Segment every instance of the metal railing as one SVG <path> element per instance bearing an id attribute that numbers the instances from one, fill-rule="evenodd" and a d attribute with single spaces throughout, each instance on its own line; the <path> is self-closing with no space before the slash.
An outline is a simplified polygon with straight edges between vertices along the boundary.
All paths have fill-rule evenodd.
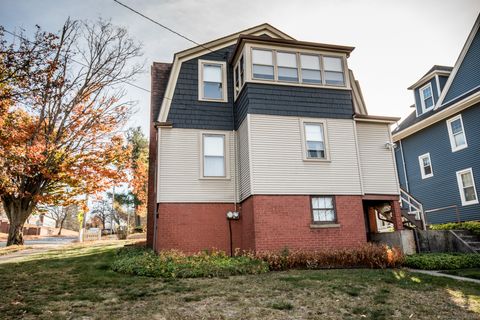
<path id="1" fill-rule="evenodd" d="M 425 213 L 422 204 L 406 191 L 404 189 L 400 188 L 400 204 L 401 208 L 403 208 L 407 209 L 408 213 L 411 214 L 415 214 L 415 219 L 417 220 L 421 220 L 422 224 L 422 229 L 426 231 L 426 226 Z"/>
<path id="2" fill-rule="evenodd" d="M 449 209 L 455 209 L 456 222 L 462 222 L 459 210 L 457 205 L 451 205 L 449 206 L 442 207 L 431 209 L 425 210 L 426 219 L 427 221 L 428 215 L 428 214 L 446 210 Z"/>

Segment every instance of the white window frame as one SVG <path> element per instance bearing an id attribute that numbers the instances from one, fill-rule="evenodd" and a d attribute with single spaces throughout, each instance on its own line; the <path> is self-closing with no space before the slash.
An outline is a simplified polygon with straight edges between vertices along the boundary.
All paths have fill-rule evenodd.
<path id="1" fill-rule="evenodd" d="M 427 153 L 423 154 L 418 157 L 422 179 L 425 179 L 433 176 L 433 169 L 430 153 Z M 425 167 L 423 164 L 423 159 L 426 159 L 424 158 L 428 158 L 430 166 L 431 172 L 430 174 L 426 174 L 425 171 Z"/>
<path id="2" fill-rule="evenodd" d="M 336 198 L 335 196 L 315 195 L 310 197 L 310 201 L 311 213 L 312 224 L 316 225 L 317 224 L 321 225 L 324 224 L 337 224 L 338 222 L 337 212 L 336 207 Z M 334 219 L 332 220 L 315 220 L 314 210 L 315 211 L 316 210 L 332 210 L 334 215 Z M 330 198 L 332 203 L 332 208 L 326 208 L 328 207 L 323 208 L 319 207 L 320 208 L 314 208 L 313 205 L 313 199 L 317 199 L 315 198 Z"/>
<path id="3" fill-rule="evenodd" d="M 225 61 L 205 60 L 199 59 L 198 62 L 198 101 L 221 102 L 228 102 L 227 78 L 227 69 Z M 203 71 L 205 64 L 220 65 L 222 72 L 222 98 L 218 99 L 208 98 L 204 97 L 204 90 Z"/>
<path id="4" fill-rule="evenodd" d="M 419 89 L 419 93 L 420 101 L 422 109 L 422 114 L 428 111 L 433 109 L 435 106 L 435 102 L 433 93 L 433 89 L 431 84 L 430 82 L 428 83 Z M 430 87 L 431 96 L 432 100 L 432 106 L 428 108 L 425 107 L 425 98 L 423 92 L 426 88 Z"/>
<path id="5" fill-rule="evenodd" d="M 218 132 L 212 131 L 202 131 L 199 135 L 199 140 L 200 150 L 199 155 L 200 171 L 199 169 L 200 174 L 199 179 L 204 180 L 230 180 L 230 150 L 229 133 Z M 204 176 L 204 136 L 223 136 L 224 142 L 224 160 L 225 176 Z"/>
<path id="6" fill-rule="evenodd" d="M 304 161 L 323 162 L 330 162 L 330 150 L 328 134 L 328 124 L 327 120 L 311 119 L 300 119 L 300 127 L 302 146 L 302 158 Z M 308 149 L 307 146 L 305 127 L 306 124 L 321 125 L 323 128 L 323 133 L 325 152 L 325 158 L 312 158 L 308 157 L 307 152 Z"/>
<path id="7" fill-rule="evenodd" d="M 239 57 L 237 62 L 234 67 L 234 99 L 236 100 L 241 91 L 244 86 L 246 77 L 246 60 L 243 53 L 239 56 Z M 242 66 L 243 68 L 243 80 L 241 77 L 240 78 Z M 243 58 L 243 67 L 241 63 Z M 238 87 L 237 84 L 237 79 L 238 81 Z"/>
<path id="8" fill-rule="evenodd" d="M 465 206 L 479 203 L 478 196 L 476 188 L 475 181 L 472 168 L 466 168 L 468 169 L 461 170 L 456 172 L 458 188 L 459 188 L 460 196 L 461 198 L 462 206 Z M 476 199 L 474 200 L 467 201 L 465 198 L 464 188 L 463 183 L 461 176 L 461 175 L 466 173 L 470 173 L 472 178 L 472 180 L 475 196 Z"/>
<path id="9" fill-rule="evenodd" d="M 321 69 L 322 75 L 322 83 L 324 86 L 333 87 L 345 87 L 346 85 L 347 77 L 346 79 L 345 64 L 344 60 L 340 57 L 332 55 L 322 55 L 321 58 L 321 65 L 322 71 Z M 342 85 L 334 84 L 329 84 L 326 82 L 326 78 L 325 73 L 328 72 L 332 72 L 341 73 L 337 71 L 327 70 L 325 70 L 325 66 L 324 59 L 326 58 L 333 58 L 340 59 L 341 66 L 342 70 L 341 72 L 343 76 L 343 83 Z"/>
<path id="10" fill-rule="evenodd" d="M 250 51 L 250 58 L 251 64 L 250 62 L 251 71 L 251 75 L 252 79 L 262 81 L 270 82 L 274 82 L 278 81 L 277 76 L 278 75 L 276 59 L 276 51 L 272 49 L 265 48 L 261 48 L 253 47 Z M 267 51 L 271 52 L 272 56 L 272 65 L 260 64 L 255 64 L 253 61 L 253 52 L 254 50 L 261 51 Z M 263 66 L 273 67 L 273 79 L 263 78 L 259 78 L 254 76 L 254 65 Z"/>
<path id="11" fill-rule="evenodd" d="M 464 149 L 468 147 L 468 145 L 466 137 L 465 128 L 463 122 L 463 120 L 461 114 L 459 114 L 456 116 L 446 120 L 447 128 L 452 152 L 455 152 Z M 458 120 L 459 118 L 462 128 L 462 132 L 465 143 L 466 144 L 464 144 L 460 146 L 456 146 L 455 139 L 451 126 L 451 122 Z"/>

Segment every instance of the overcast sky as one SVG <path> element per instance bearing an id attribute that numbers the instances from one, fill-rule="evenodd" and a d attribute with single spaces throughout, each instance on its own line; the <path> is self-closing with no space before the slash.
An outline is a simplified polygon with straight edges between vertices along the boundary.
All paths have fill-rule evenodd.
<path id="1" fill-rule="evenodd" d="M 206 42 L 266 22 L 299 40 L 346 45 L 357 47 L 347 62 L 360 82 L 369 114 L 406 117 L 411 111 L 409 107 L 413 102 L 413 94 L 406 88 L 417 80 L 434 64 L 453 66 L 480 10 L 480 0 L 384 0 L 380 1 L 356 0 L 324 0 L 312 1 L 254 0 L 242 1 L 212 0 L 119 0 L 198 42 Z M 150 66 L 153 61 L 171 62 L 175 52 L 189 48 L 192 44 L 118 5 L 112 0 L 0 0 L 0 24 L 10 31 L 22 28 L 30 31 L 36 23 L 48 31 L 58 31 L 68 16 L 74 19 L 84 19 L 111 18 L 113 23 L 127 27 L 132 36 L 144 44 L 145 72 L 134 82 L 141 87 L 150 88 Z M 141 125 L 146 134 L 149 120 L 149 93 L 127 86 L 129 99 L 138 100 L 138 112 L 131 121 L 132 126 Z"/>

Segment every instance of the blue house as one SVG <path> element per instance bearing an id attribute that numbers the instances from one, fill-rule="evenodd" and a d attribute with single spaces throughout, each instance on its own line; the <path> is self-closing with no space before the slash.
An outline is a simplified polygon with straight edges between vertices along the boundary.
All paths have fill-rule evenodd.
<path id="1" fill-rule="evenodd" d="M 422 77 L 409 88 L 414 94 L 415 104 L 411 106 L 414 110 L 393 132 L 393 140 L 396 144 L 395 154 L 398 176 L 402 191 L 411 195 L 422 204 L 427 224 L 431 224 L 462 221 L 480 220 L 479 192 L 480 188 L 480 45 L 479 16 L 453 68 L 435 65 Z"/>

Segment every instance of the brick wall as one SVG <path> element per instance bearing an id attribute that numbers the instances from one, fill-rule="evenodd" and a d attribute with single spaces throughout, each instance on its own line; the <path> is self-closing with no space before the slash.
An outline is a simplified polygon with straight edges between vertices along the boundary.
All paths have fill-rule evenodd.
<path id="1" fill-rule="evenodd" d="M 232 232 L 233 248 L 264 250 L 279 250 L 285 248 L 315 250 L 327 248 L 343 248 L 357 246 L 366 242 L 366 235 L 362 200 L 361 196 L 336 196 L 336 210 L 339 227 L 325 228 L 311 228 L 310 196 L 268 196 L 261 195 L 248 197 L 241 205 L 241 220 L 232 222 Z M 234 209 L 233 204 L 223 203 L 159 203 L 158 208 L 159 217 L 157 225 L 157 250 L 172 249 L 179 249 L 186 252 L 192 252 L 214 248 L 230 252 L 229 224 L 225 213 Z"/>
<path id="2" fill-rule="evenodd" d="M 323 228 L 311 228 L 310 196 L 261 196 L 253 196 L 255 217 L 255 238 L 256 250 L 279 250 L 285 248 L 315 250 L 329 248 L 343 248 L 357 246 L 366 242 L 366 235 L 362 200 L 362 196 L 336 196 L 336 210 L 339 227 Z"/>

